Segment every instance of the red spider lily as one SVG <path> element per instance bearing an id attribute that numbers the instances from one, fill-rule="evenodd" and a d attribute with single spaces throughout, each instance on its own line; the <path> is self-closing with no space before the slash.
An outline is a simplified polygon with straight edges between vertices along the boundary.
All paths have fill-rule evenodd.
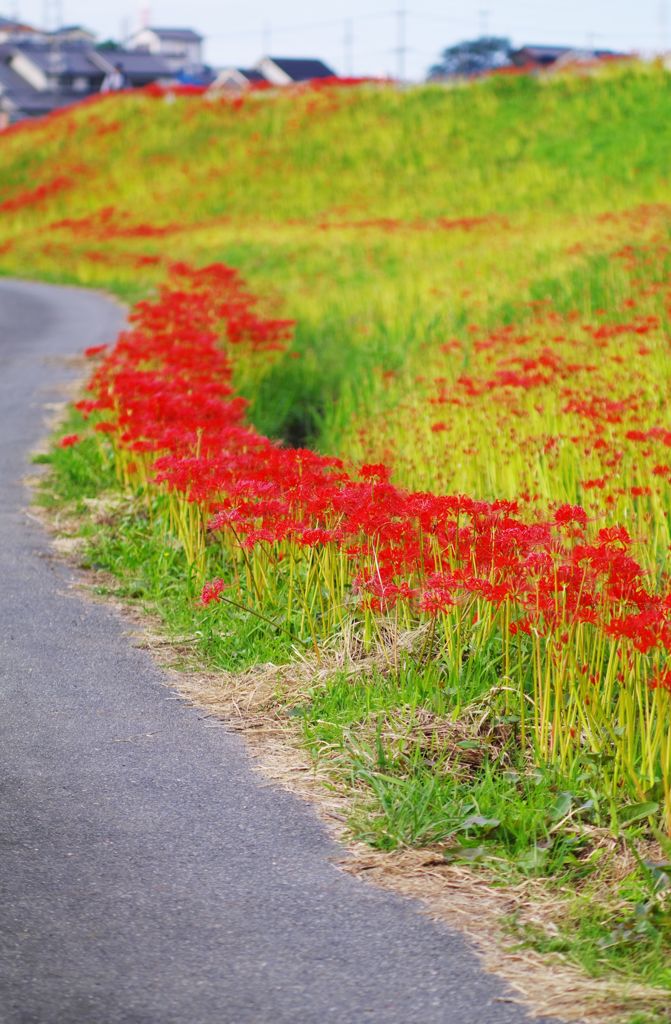
<path id="1" fill-rule="evenodd" d="M 650 680 L 656 696 L 670 689 L 666 673 L 638 669 L 636 658 L 657 659 L 671 649 L 671 595 L 634 556 L 634 540 L 624 525 L 601 522 L 580 504 L 565 501 L 545 510 L 531 489 L 519 500 L 485 500 L 467 495 L 409 491 L 393 483 L 389 464 L 372 460 L 349 472 L 341 460 L 273 443 L 245 422 L 246 402 L 232 392 L 235 359 L 267 357 L 291 340 L 292 321 L 264 317 L 236 271 L 217 263 L 197 270 L 179 262 L 155 299 L 138 303 L 115 347 L 104 351 L 89 384 L 90 396 L 77 405 L 115 449 L 120 477 L 166 494 L 170 519 L 191 562 L 202 568 L 206 543 L 222 545 L 233 567 L 231 579 L 218 576 L 204 584 L 199 601 L 204 607 L 221 600 L 225 588 L 234 587 L 241 607 L 260 604 L 275 575 L 286 573 L 289 609 L 294 598 L 313 637 L 337 627 L 345 616 L 393 616 L 410 626 L 427 619 L 443 634 L 444 647 L 458 671 L 467 652 L 467 637 L 495 635 L 506 675 L 512 672 L 511 644 L 521 673 L 518 684 L 523 692 L 527 664 L 544 715 L 566 716 L 565 743 L 576 742 L 576 701 L 595 728 L 610 711 L 598 703 L 601 679 L 609 701 L 634 677 Z M 612 484 L 626 456 L 624 444 L 666 445 L 667 430 L 656 423 L 633 435 L 638 397 L 581 393 L 560 384 L 560 412 L 588 426 L 538 443 L 546 458 L 553 458 L 566 445 L 599 460 L 604 475 L 581 481 L 583 491 L 607 491 L 613 501 L 619 490 Z M 593 379 L 595 363 L 563 359 L 546 346 L 533 355 L 518 355 L 533 339 L 507 327 L 476 338 L 474 344 L 483 360 L 502 357 L 492 372 L 455 377 L 464 402 L 498 401 L 513 414 L 519 392 L 547 391 L 579 373 Z M 540 757 L 552 756 L 555 741 L 541 714 L 536 741 Z M 556 710 L 540 692 L 552 678 L 545 664 L 562 679 Z M 651 488 L 636 484 L 627 490 L 644 498 Z"/>

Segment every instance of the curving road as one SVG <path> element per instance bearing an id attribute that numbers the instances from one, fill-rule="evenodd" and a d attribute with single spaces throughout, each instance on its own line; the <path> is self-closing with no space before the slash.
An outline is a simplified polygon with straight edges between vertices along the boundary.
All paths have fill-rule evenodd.
<path id="1" fill-rule="evenodd" d="M 128 645 L 120 622 L 110 610 L 84 602 L 69 588 L 72 572 L 48 558 L 48 540 L 23 512 L 27 497 L 21 485 L 29 450 L 44 431 L 42 409 L 70 373 L 60 357 L 115 337 L 123 318 L 118 306 L 94 293 L 0 280 L 0 845 L 0 1023 L 7 1024 L 322 1024 L 327 1021 L 385 1024 L 517 1024 L 528 1019 L 520 1008 L 507 1002 L 504 984 L 482 970 L 459 936 L 419 915 L 416 905 L 342 874 L 330 862 L 338 851 L 306 805 L 253 775 L 240 738 L 221 729 L 207 728 L 197 713 L 171 700 L 151 659 Z"/>

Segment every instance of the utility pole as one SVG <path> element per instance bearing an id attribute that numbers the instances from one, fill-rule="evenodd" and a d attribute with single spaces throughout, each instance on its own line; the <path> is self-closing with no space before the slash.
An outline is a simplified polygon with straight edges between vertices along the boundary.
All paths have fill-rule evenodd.
<path id="1" fill-rule="evenodd" d="M 397 57 L 397 80 L 402 83 L 405 79 L 405 60 L 407 51 L 406 36 L 406 12 L 403 8 L 396 12 L 397 22 L 397 45 L 396 49 Z"/>
<path id="2" fill-rule="evenodd" d="M 658 13 L 658 25 L 659 47 L 662 53 L 666 52 L 668 48 L 668 19 L 667 0 L 659 0 Z"/>
<path id="3" fill-rule="evenodd" d="M 265 22 L 263 27 L 262 40 L 262 47 L 264 56 L 269 56 L 272 50 L 272 26 L 269 22 Z"/>
<path id="4" fill-rule="evenodd" d="M 353 74 L 353 57 L 354 35 L 354 24 L 352 19 L 346 19 L 344 23 L 343 44 L 343 54 L 344 60 L 343 65 L 347 76 L 351 78 Z"/>
<path id="5" fill-rule="evenodd" d="M 479 15 L 479 21 L 480 37 L 486 37 L 489 35 L 489 26 L 490 10 L 486 9 L 480 9 L 478 13 Z"/>
<path id="6" fill-rule="evenodd" d="M 62 5 L 61 0 L 44 0 L 43 9 L 43 21 L 45 30 L 49 31 L 53 31 L 61 27 L 62 23 Z"/>

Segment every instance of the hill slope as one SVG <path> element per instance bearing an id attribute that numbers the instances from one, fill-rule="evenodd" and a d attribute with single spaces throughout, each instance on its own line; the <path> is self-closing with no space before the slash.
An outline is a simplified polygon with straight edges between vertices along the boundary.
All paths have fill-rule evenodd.
<path id="1" fill-rule="evenodd" d="M 238 268 L 271 309 L 298 320 L 296 347 L 308 358 L 277 366 L 253 413 L 261 429 L 296 439 L 314 438 L 325 425 L 329 448 L 337 442 L 330 401 L 341 394 L 345 380 L 358 392 L 376 367 L 396 371 L 429 331 L 449 334 L 465 322 L 536 293 L 533 283 L 583 265 L 583 252 L 603 248 L 604 228 L 594 216 L 666 200 L 671 143 L 665 129 L 671 108 L 667 74 L 644 66 L 587 77 L 493 79 L 469 88 L 426 87 L 400 93 L 389 87 L 310 91 L 274 96 L 256 95 L 234 102 L 209 102 L 200 96 L 166 97 L 134 94 L 88 103 L 61 116 L 14 129 L 0 138 L 0 270 L 101 285 L 136 299 L 164 275 L 166 261 L 182 259 L 197 263 L 219 260 Z M 279 380 L 287 402 L 276 403 Z M 345 347 L 352 355 L 346 366 L 340 357 Z M 272 413 L 266 395 L 275 397 Z"/>

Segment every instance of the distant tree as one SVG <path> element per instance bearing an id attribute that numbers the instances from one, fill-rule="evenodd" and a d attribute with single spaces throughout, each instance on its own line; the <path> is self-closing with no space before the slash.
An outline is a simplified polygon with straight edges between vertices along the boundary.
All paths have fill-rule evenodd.
<path id="1" fill-rule="evenodd" d="M 445 49 L 442 53 L 439 61 L 430 68 L 428 74 L 429 79 L 457 76 L 472 76 L 497 68 L 510 65 L 512 48 L 510 40 L 504 37 L 483 36 L 473 40 L 464 41 Z"/>
<path id="2" fill-rule="evenodd" d="M 96 49 L 108 52 L 112 52 L 121 49 L 120 44 L 116 41 L 110 38 L 104 41 L 96 47 Z"/>

